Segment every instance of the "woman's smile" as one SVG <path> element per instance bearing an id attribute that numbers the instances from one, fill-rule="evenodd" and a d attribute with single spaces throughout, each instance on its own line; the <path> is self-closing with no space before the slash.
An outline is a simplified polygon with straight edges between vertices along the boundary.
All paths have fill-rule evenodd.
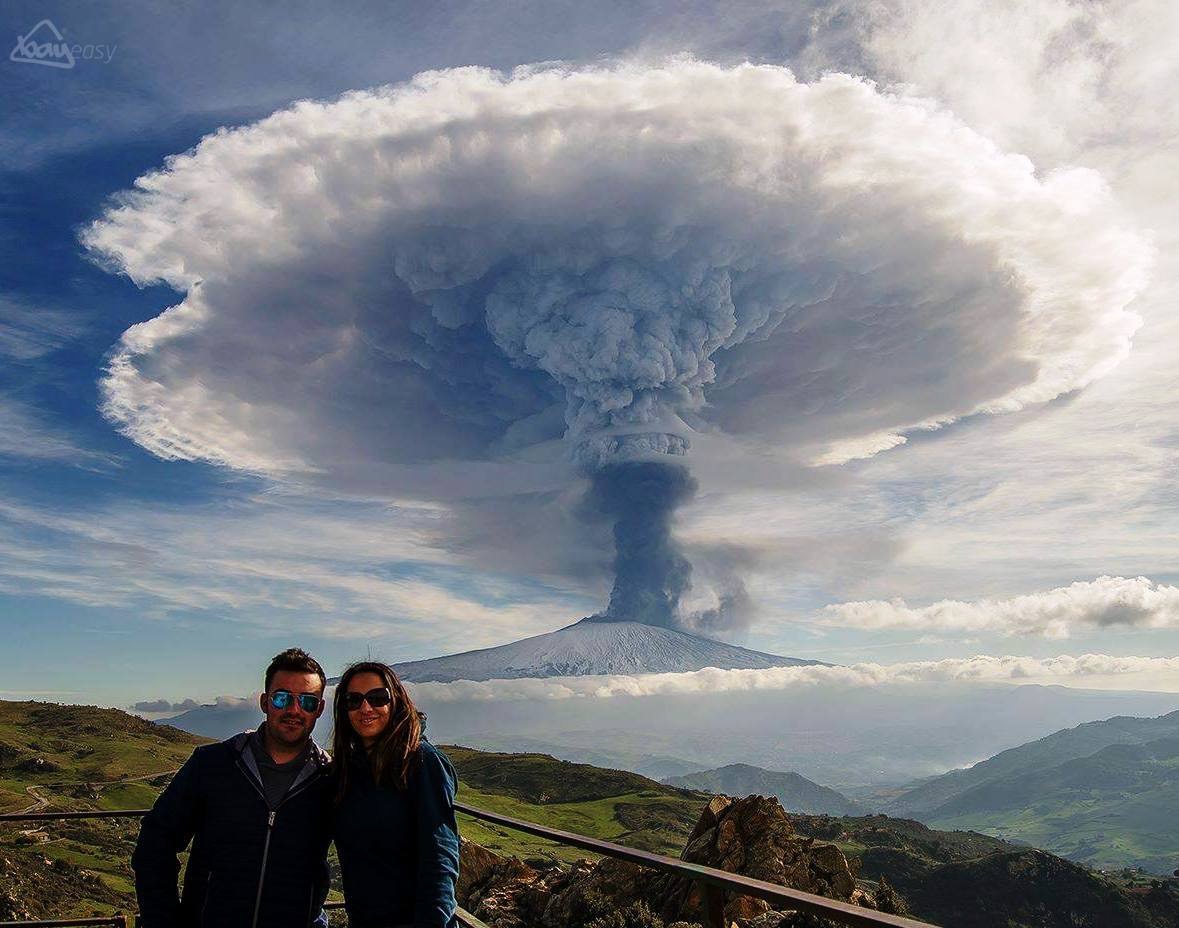
<path id="1" fill-rule="evenodd" d="M 366 698 L 355 709 L 349 710 L 348 717 L 350 724 L 366 748 L 370 747 L 388 726 L 395 703 L 391 702 L 375 707 Z M 374 690 L 379 690 L 385 687 L 385 681 L 376 673 L 362 672 L 354 675 L 348 682 L 348 693 L 363 696 Z"/>

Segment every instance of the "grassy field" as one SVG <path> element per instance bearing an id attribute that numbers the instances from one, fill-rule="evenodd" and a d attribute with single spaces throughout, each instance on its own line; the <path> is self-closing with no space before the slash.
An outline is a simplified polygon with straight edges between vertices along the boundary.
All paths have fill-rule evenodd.
<path id="1" fill-rule="evenodd" d="M 936 828 L 970 829 L 1039 847 L 1059 855 L 1099 868 L 1142 867 L 1152 873 L 1168 873 L 1179 863 L 1179 846 L 1174 819 L 1159 815 L 1160 807 L 1179 808 L 1179 783 L 1167 785 L 1168 796 L 1160 796 L 1158 791 L 1119 798 L 1108 795 L 1084 799 L 1076 798 L 1068 804 L 1044 803 L 1013 811 L 977 813 L 932 821 Z"/>
<path id="2" fill-rule="evenodd" d="M 149 808 L 166 780 L 204 739 L 115 710 L 28 702 L 0 702 L 0 810 L 7 812 Z M 139 826 L 135 820 L 88 820 L 72 822 L 21 823 L 0 827 L 0 853 L 9 863 L 8 884 L 20 887 L 15 901 L 37 917 L 82 917 L 134 910 L 134 893 L 129 860 Z"/>
<path id="3" fill-rule="evenodd" d="M 34 805 L 35 798 L 28 793 L 28 786 L 48 787 L 61 807 L 88 807 L 87 798 L 102 796 L 106 808 L 126 808 L 159 791 L 148 787 L 136 791 L 128 781 L 176 770 L 197 745 L 207 740 L 166 726 L 160 726 L 117 710 L 30 702 L 0 702 L 0 810 L 10 812 Z M 114 794 L 103 795 L 109 786 L 123 783 Z"/>
<path id="4" fill-rule="evenodd" d="M 443 746 L 460 774 L 460 802 L 493 812 L 653 852 L 677 856 L 709 797 L 702 793 L 668 787 L 637 774 L 557 760 L 547 755 L 482 752 L 456 746 Z M 463 836 L 501 854 L 530 859 L 566 862 L 595 855 L 462 815 L 459 826 Z"/>
<path id="5" fill-rule="evenodd" d="M 611 841 L 638 849 L 677 856 L 706 801 L 695 797 L 671 797 L 643 792 L 583 801 L 540 805 L 463 786 L 459 795 L 460 801 L 480 808 L 559 829 Z M 498 853 L 525 858 L 543 858 L 567 862 L 582 857 L 595 857 L 590 853 L 550 842 L 463 815 L 459 818 L 462 835 Z"/>

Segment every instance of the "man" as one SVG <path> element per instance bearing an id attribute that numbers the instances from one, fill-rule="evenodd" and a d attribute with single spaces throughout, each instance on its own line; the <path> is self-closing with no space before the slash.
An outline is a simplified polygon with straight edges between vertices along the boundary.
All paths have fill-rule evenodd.
<path id="1" fill-rule="evenodd" d="M 257 731 L 241 733 L 221 743 L 199 746 L 146 814 L 132 859 L 142 928 L 305 928 L 318 920 L 329 883 L 326 854 L 330 838 L 331 794 L 328 779 L 328 757 L 310 738 L 324 705 L 325 675 L 320 665 L 304 651 L 293 648 L 278 654 L 267 668 L 260 706 L 266 718 Z M 177 898 L 178 856 L 192 840 L 182 897 Z"/>

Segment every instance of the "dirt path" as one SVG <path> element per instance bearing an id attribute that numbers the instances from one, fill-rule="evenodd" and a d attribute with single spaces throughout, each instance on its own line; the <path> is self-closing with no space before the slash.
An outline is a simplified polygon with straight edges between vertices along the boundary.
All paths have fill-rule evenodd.
<path id="1" fill-rule="evenodd" d="M 82 781 L 72 781 L 52 784 L 53 787 L 62 786 L 82 786 L 86 785 L 100 787 L 119 785 L 126 783 L 151 780 L 163 776 L 175 774 L 179 768 L 155 772 L 138 776 L 126 777 L 108 781 L 96 781 L 92 780 Z M 51 784 L 44 784 L 47 788 Z"/>
<path id="2" fill-rule="evenodd" d="M 18 811 L 16 814 L 30 814 L 40 812 L 48 806 L 51 800 L 39 790 L 44 789 L 56 789 L 61 787 L 92 786 L 100 789 L 109 786 L 115 786 L 127 783 L 151 780 L 158 777 L 176 773 L 179 768 L 107 781 L 70 781 L 52 784 L 43 784 L 26 787 L 26 792 L 37 801 L 34 804 Z"/>
<path id="3" fill-rule="evenodd" d="M 40 793 L 38 786 L 28 786 L 25 791 L 37 801 L 34 804 L 24 809 L 19 810 L 17 814 L 29 814 L 38 812 L 47 807 L 49 803 L 49 799 Z"/>

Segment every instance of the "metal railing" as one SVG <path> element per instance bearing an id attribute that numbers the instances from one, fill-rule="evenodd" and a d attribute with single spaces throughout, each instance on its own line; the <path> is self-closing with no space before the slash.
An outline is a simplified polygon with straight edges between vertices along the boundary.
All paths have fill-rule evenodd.
<path id="1" fill-rule="evenodd" d="M 703 890 L 706 928 L 724 928 L 723 908 L 725 891 L 764 900 L 776 909 L 793 910 L 820 916 L 853 928 L 937 928 L 926 922 L 885 913 L 722 870 L 640 850 L 574 833 L 562 831 L 456 802 L 455 810 L 472 817 L 559 843 L 697 881 Z M 28 821 L 142 817 L 148 810 L 105 811 L 0 814 L 0 823 Z M 127 928 L 127 916 L 117 915 L 106 918 L 12 922 L 0 922 L 0 928 L 42 928 L 91 925 Z M 467 928 L 489 928 L 464 909 L 458 908 L 458 921 Z M 324 909 L 336 910 L 345 907 L 343 902 L 327 902 Z"/>

